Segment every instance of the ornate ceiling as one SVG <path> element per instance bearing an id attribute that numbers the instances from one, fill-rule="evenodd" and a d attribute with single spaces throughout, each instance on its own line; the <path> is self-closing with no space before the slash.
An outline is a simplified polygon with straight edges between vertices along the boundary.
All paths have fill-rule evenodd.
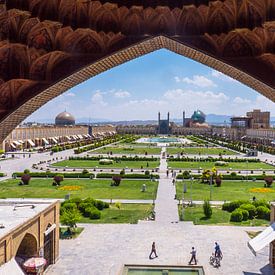
<path id="1" fill-rule="evenodd" d="M 275 0 L 225 0 L 221 1 L 201 0 L 111 0 L 107 1 L 73 0 L 6 0 L 0 0 L 0 140 L 4 139 L 13 128 L 34 111 L 51 99 L 77 84 L 101 72 L 127 61 L 160 48 L 166 48 L 212 67 L 233 77 L 275 101 Z"/>

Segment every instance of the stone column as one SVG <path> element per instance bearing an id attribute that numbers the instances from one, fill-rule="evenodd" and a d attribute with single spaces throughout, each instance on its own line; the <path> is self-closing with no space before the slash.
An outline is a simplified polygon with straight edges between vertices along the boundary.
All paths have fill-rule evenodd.
<path id="1" fill-rule="evenodd" d="M 274 240 L 271 244 L 270 242 L 270 264 L 274 269 L 275 267 L 275 242 Z M 270 217 L 271 225 L 274 221 L 275 223 L 275 203 L 272 203 L 271 206 L 271 212 Z"/>

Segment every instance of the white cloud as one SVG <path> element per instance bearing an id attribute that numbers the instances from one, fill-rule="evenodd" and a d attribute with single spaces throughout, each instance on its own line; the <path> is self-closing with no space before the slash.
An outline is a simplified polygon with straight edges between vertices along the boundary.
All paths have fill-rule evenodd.
<path id="1" fill-rule="evenodd" d="M 177 76 L 175 76 L 174 79 L 177 83 L 181 82 L 181 79 Z"/>
<path id="2" fill-rule="evenodd" d="M 92 104 L 97 105 L 104 106 L 108 105 L 107 102 L 104 101 L 103 94 L 101 91 L 97 90 L 93 95 L 91 99 L 92 103 Z"/>
<path id="3" fill-rule="evenodd" d="M 212 87 L 216 87 L 216 85 L 212 80 L 207 78 L 207 77 L 200 75 L 194 75 L 193 78 L 185 77 L 181 79 L 178 76 L 174 77 L 174 78 L 177 83 L 181 82 L 186 83 L 188 84 L 197 86 L 203 88 Z"/>
<path id="4" fill-rule="evenodd" d="M 75 97 L 75 94 L 71 92 L 69 92 L 65 94 L 65 96 L 70 97 Z"/>
<path id="5" fill-rule="evenodd" d="M 211 76 L 219 79 L 225 81 L 231 81 L 229 82 L 238 81 L 218 71 L 214 70 L 211 71 Z"/>
<path id="6" fill-rule="evenodd" d="M 120 90 L 121 91 L 114 92 L 114 96 L 118 98 L 126 98 L 131 96 L 131 94 L 129 92 Z"/>
<path id="7" fill-rule="evenodd" d="M 244 98 L 239 97 L 235 97 L 232 102 L 235 104 L 251 104 L 251 100 Z"/>

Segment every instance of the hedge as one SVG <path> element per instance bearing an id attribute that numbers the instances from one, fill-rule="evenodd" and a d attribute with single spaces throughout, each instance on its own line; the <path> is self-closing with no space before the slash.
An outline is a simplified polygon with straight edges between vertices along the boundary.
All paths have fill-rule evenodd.
<path id="1" fill-rule="evenodd" d="M 3 177 L 7 175 L 6 173 L 1 172 L 0 175 L 0 177 Z"/>
<path id="2" fill-rule="evenodd" d="M 133 157 L 129 157 L 124 156 L 120 157 L 109 157 L 106 159 L 110 159 L 114 161 L 148 161 L 155 161 L 159 160 L 159 158 L 153 157 L 139 157 L 137 156 Z M 69 157 L 69 160 L 78 160 L 93 161 L 102 159 L 102 156 L 86 156 L 84 157 Z"/>
<path id="3" fill-rule="evenodd" d="M 93 178 L 96 176 L 92 173 L 85 174 L 81 173 L 61 173 L 64 176 L 64 178 Z M 59 173 L 49 172 L 30 172 L 29 174 L 30 176 L 36 178 L 34 177 L 41 178 L 51 178 L 55 176 L 57 174 L 61 174 Z M 25 173 L 21 172 L 14 172 L 12 176 L 16 175 L 16 177 L 20 177 Z"/>
<path id="4" fill-rule="evenodd" d="M 157 174 L 146 175 L 144 174 L 124 174 L 124 175 L 112 173 L 98 173 L 96 176 L 96 178 L 112 178 L 114 176 L 120 176 L 122 178 L 127 178 L 136 179 L 134 178 L 141 179 L 150 179 L 152 177 L 156 179 L 159 179 L 159 175 Z"/>
<path id="5" fill-rule="evenodd" d="M 223 174 L 222 176 L 222 180 L 244 180 L 248 179 L 249 180 L 264 180 L 265 177 L 268 176 L 272 177 L 275 181 L 275 175 L 247 175 L 249 176 L 243 175 L 235 175 L 233 176 L 229 174 Z M 183 176 L 183 174 L 181 173 L 176 176 L 177 179 L 189 179 L 192 177 L 195 179 L 200 179 L 202 175 L 200 174 L 190 174 L 190 176 Z"/>
<path id="6" fill-rule="evenodd" d="M 179 157 L 175 158 L 170 156 L 169 161 L 174 161 L 191 162 L 214 162 L 221 161 L 230 162 L 243 163 L 247 162 L 252 163 L 256 163 L 260 162 L 260 160 L 256 158 L 249 159 L 231 158 L 223 158 L 221 157 L 217 158 L 209 157 L 205 158 L 199 157 L 201 158 Z"/>
<path id="7" fill-rule="evenodd" d="M 75 149 L 74 152 L 75 154 L 79 154 L 83 152 L 89 151 L 93 149 L 95 149 L 99 147 L 113 143 L 122 140 L 122 141 L 129 137 L 125 137 L 118 135 L 114 135 L 116 136 L 108 137 L 106 139 L 99 141 L 94 141 L 96 142 L 92 144 L 84 147 Z"/>

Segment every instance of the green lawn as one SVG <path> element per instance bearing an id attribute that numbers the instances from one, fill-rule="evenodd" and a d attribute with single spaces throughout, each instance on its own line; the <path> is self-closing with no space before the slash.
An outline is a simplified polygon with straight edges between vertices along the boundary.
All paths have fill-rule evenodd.
<path id="1" fill-rule="evenodd" d="M 116 208 L 114 205 L 110 205 L 110 208 L 105 209 L 101 211 L 101 218 L 98 220 L 92 220 L 89 218 L 82 217 L 80 223 L 133 223 L 131 224 L 136 223 L 139 221 L 137 220 L 142 220 L 148 217 L 153 209 L 153 206 L 150 204 L 122 204 L 120 209 Z"/>
<path id="2" fill-rule="evenodd" d="M 213 148 L 199 147 L 201 148 L 195 147 L 189 147 L 187 148 L 167 148 L 167 153 L 171 155 L 180 154 L 180 153 L 187 154 L 193 154 L 200 155 L 198 154 L 205 155 L 220 155 L 218 154 L 227 155 L 234 155 L 238 154 L 230 150 L 222 148 Z"/>
<path id="3" fill-rule="evenodd" d="M 221 170 L 229 170 L 230 168 L 234 170 L 241 170 L 268 169 L 275 169 L 274 166 L 265 163 L 259 162 L 254 163 L 238 162 L 229 162 L 227 166 L 217 166 L 215 167 Z M 214 167 L 215 166 L 215 162 L 197 161 L 198 162 L 178 161 L 168 161 L 168 167 L 180 169 L 200 169 L 198 168 L 206 169 L 210 169 Z"/>
<path id="4" fill-rule="evenodd" d="M 269 201 L 275 201 L 275 186 L 267 189 L 274 192 L 262 193 L 251 192 L 251 188 L 264 188 L 264 181 L 258 181 L 254 182 L 250 181 L 227 181 L 223 180 L 221 188 L 214 185 L 212 185 L 212 200 L 222 201 L 227 200 L 231 201 L 241 199 L 252 199 L 254 195 L 258 199 L 265 199 Z M 199 180 L 194 180 L 192 186 L 192 200 L 199 200 L 210 199 L 210 185 L 201 183 Z M 177 181 L 176 186 L 176 190 L 178 198 L 182 199 L 183 187 L 183 181 Z M 187 186 L 187 191 L 184 195 L 184 199 L 189 200 L 191 199 L 191 181 L 184 180 Z"/>
<path id="5" fill-rule="evenodd" d="M 110 187 L 111 180 L 87 179 L 66 179 L 61 183 L 61 187 L 68 186 L 79 186 L 82 188 L 76 191 L 64 190 L 60 190 L 58 187 L 52 186 L 52 179 L 37 179 L 32 178 L 28 186 L 18 186 L 19 179 L 16 180 L 12 179 L 0 182 L 0 198 L 63 198 L 66 194 L 70 193 L 71 197 L 77 197 L 84 198 L 91 197 L 97 199 L 111 199 L 109 198 L 118 199 L 151 199 L 155 198 L 158 184 L 158 182 L 153 182 L 145 180 L 130 180 L 122 179 L 121 183 L 119 187 Z M 144 182 L 147 187 L 147 192 L 142 192 L 140 191 Z"/>
<path id="6" fill-rule="evenodd" d="M 117 146 L 115 147 L 106 147 L 98 149 L 99 150 L 90 151 L 90 153 L 102 154 L 106 154 L 112 152 L 112 154 L 125 154 L 130 155 L 128 154 L 134 155 L 138 154 L 145 155 L 146 152 L 149 155 L 159 155 L 161 151 L 161 148 L 157 147 L 145 147 L 121 146 Z"/>
<path id="7" fill-rule="evenodd" d="M 144 169 L 148 168 L 149 169 L 154 169 L 158 167 L 159 165 L 159 161 L 125 161 L 115 162 L 114 160 L 113 164 L 103 165 L 105 164 L 99 164 L 99 161 L 95 160 L 66 160 L 52 164 L 52 166 L 59 167 L 81 168 L 110 168 L 108 169 L 117 168 L 129 168 Z"/>
<path id="8" fill-rule="evenodd" d="M 252 226 L 265 226 L 269 225 L 269 221 L 261 219 L 250 220 L 239 222 L 232 222 L 230 221 L 230 217 L 231 213 L 221 210 L 221 208 L 216 207 L 212 207 L 212 214 L 211 218 L 207 219 L 204 215 L 202 206 L 188 207 L 183 209 L 183 216 L 182 213 L 182 208 L 183 207 L 179 206 L 179 215 L 181 218 L 181 220 L 188 221 L 193 221 L 194 224 L 199 225 L 212 225 L 210 224 L 217 225 L 231 225 Z"/>

